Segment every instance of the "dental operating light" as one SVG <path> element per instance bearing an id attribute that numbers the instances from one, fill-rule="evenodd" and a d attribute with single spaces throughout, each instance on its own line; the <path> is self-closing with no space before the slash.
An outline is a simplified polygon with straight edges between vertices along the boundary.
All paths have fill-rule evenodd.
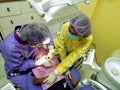
<path id="1" fill-rule="evenodd" d="M 47 24 L 52 24 L 64 21 L 68 19 L 73 18 L 81 14 L 81 10 L 75 5 L 78 3 L 83 2 L 87 5 L 90 3 L 89 0 L 43 0 L 40 2 L 36 2 L 33 0 L 28 0 L 28 1 L 35 10 L 40 16 Z"/>

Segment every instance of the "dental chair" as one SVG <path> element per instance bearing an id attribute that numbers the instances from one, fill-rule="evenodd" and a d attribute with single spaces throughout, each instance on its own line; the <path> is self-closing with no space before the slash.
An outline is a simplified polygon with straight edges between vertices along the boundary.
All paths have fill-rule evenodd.
<path id="1" fill-rule="evenodd" d="M 120 57 L 115 57 L 118 56 L 118 49 L 117 51 L 117 56 L 115 51 L 114 55 L 113 53 L 112 56 L 109 58 L 108 58 L 102 67 L 97 66 L 92 63 L 94 63 L 93 61 L 89 59 L 88 61 L 83 61 L 82 66 L 79 70 L 79 71 L 81 74 L 81 79 L 82 77 L 81 81 L 80 81 L 75 89 L 76 90 L 120 90 Z M 86 75 L 87 73 L 87 77 Z"/>
<path id="2" fill-rule="evenodd" d="M 89 5 L 90 1 L 89 3 L 89 0 L 41 0 L 41 2 L 37 2 L 34 0 L 28 0 L 28 1 L 35 10 L 43 20 L 44 21 L 49 25 L 57 23 L 62 22 L 68 19 L 73 18 L 81 14 L 81 10 L 76 6 L 76 4 L 82 2 L 86 4 L 87 5 Z"/>
<path id="3" fill-rule="evenodd" d="M 102 84 L 109 90 L 120 90 L 120 58 L 116 57 L 110 57 L 110 59 L 109 57 L 100 71 L 97 75 L 97 81 Z"/>

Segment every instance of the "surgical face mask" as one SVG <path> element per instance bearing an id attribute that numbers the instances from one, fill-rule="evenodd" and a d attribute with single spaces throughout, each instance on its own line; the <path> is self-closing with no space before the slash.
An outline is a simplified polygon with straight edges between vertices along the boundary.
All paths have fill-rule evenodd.
<path id="1" fill-rule="evenodd" d="M 80 40 L 80 37 L 78 36 L 72 35 L 68 30 L 68 37 L 73 40 Z"/>

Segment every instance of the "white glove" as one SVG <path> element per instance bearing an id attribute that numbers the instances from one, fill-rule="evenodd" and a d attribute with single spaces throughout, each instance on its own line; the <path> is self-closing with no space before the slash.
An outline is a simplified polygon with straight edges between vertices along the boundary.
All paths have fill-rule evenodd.
<path id="1" fill-rule="evenodd" d="M 54 54 L 54 47 L 55 46 L 51 45 L 49 46 L 48 47 L 49 51 L 46 57 L 48 58 L 46 59 L 52 59 L 54 56 L 53 52 Z"/>
<path id="2" fill-rule="evenodd" d="M 48 60 L 51 60 L 54 56 L 53 52 L 54 54 L 54 49 L 53 49 L 49 50 L 49 51 L 46 57 L 47 57 Z"/>
<path id="3" fill-rule="evenodd" d="M 49 76 L 42 82 L 49 84 L 53 84 L 56 79 L 58 74 L 59 74 L 59 71 L 56 69 L 50 73 Z"/>
<path id="4" fill-rule="evenodd" d="M 41 64 L 44 65 L 46 67 L 51 67 L 53 65 L 51 61 L 46 61 Z"/>
<path id="5" fill-rule="evenodd" d="M 46 59 L 47 58 L 43 57 L 39 59 L 35 62 L 36 66 L 39 66 L 43 64 L 46 60 Z"/>
<path id="6" fill-rule="evenodd" d="M 66 71 L 64 75 L 67 76 L 71 75 L 70 74 L 70 70 L 69 70 L 67 71 Z"/>

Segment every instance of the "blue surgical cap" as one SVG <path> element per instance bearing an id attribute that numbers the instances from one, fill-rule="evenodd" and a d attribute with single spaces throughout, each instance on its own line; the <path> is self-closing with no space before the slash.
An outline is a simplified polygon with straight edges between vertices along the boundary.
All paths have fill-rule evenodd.
<path id="1" fill-rule="evenodd" d="M 74 28 L 77 33 L 82 36 L 85 37 L 89 36 L 91 33 L 91 27 L 89 19 L 85 14 L 80 14 L 80 15 L 70 20 L 70 23 Z"/>
<path id="2" fill-rule="evenodd" d="M 47 26 L 45 25 L 47 24 L 41 23 L 31 23 L 33 24 L 28 24 L 24 26 L 23 25 L 19 31 L 21 33 L 20 38 L 24 41 L 30 42 L 33 43 L 43 43 L 46 39 L 51 38 L 51 35 Z"/>

